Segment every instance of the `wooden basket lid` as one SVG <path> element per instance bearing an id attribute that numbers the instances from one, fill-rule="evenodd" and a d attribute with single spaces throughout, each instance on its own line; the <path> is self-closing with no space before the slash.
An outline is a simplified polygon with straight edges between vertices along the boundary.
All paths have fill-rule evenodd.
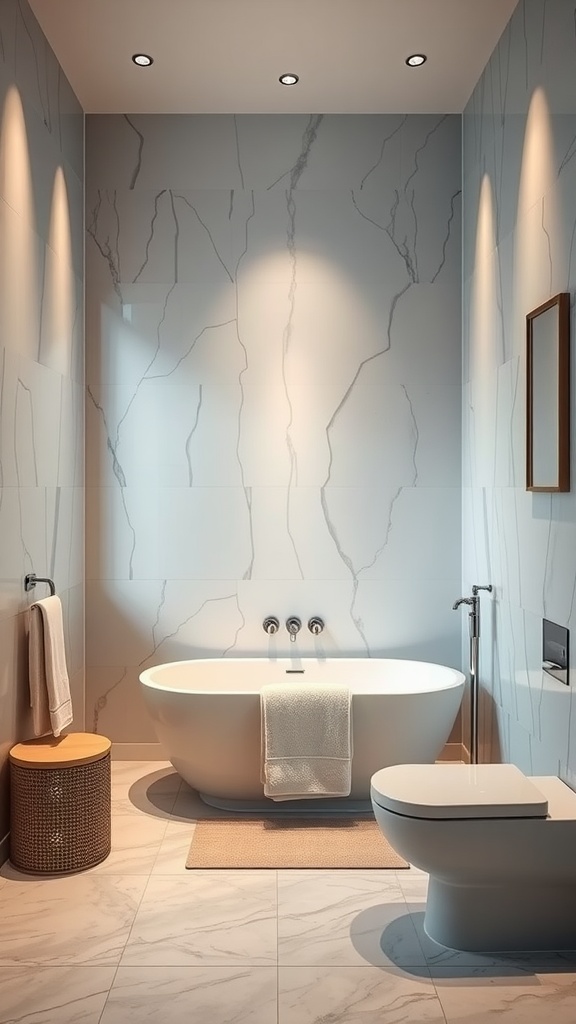
<path id="1" fill-rule="evenodd" d="M 46 769 L 84 765 L 100 760 L 111 750 L 111 741 L 106 737 L 91 733 L 70 733 L 57 738 L 51 735 L 16 744 L 10 751 L 9 756 L 10 762 L 21 766 L 39 769 Z"/>

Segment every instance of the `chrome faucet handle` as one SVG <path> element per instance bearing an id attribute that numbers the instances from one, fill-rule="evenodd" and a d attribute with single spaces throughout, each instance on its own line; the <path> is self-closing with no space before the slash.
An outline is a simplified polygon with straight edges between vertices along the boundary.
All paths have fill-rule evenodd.
<path id="1" fill-rule="evenodd" d="M 287 619 L 286 623 L 286 627 L 290 635 L 290 641 L 295 642 L 297 634 L 301 628 L 301 621 L 298 617 L 292 616 Z"/>
<path id="2" fill-rule="evenodd" d="M 491 593 L 493 589 L 493 585 L 472 585 L 472 592 L 473 596 L 477 596 L 478 591 L 487 591 Z"/>
<path id="3" fill-rule="evenodd" d="M 308 629 L 312 634 L 317 635 L 321 633 L 324 629 L 324 624 L 323 620 L 319 617 L 316 616 L 311 618 L 308 622 Z"/>
<path id="4" fill-rule="evenodd" d="M 263 622 L 263 628 L 265 632 L 269 635 L 275 634 L 278 630 L 280 624 L 278 618 L 274 616 L 268 616 Z"/>

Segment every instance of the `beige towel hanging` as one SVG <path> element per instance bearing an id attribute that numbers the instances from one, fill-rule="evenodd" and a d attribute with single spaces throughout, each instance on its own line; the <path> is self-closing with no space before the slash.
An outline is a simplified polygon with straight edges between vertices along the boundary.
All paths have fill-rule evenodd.
<path id="1" fill-rule="evenodd" d="M 278 801 L 292 799 L 348 796 L 351 789 L 351 693 L 348 686 L 341 684 L 310 684 L 292 682 L 285 684 L 268 684 L 261 689 L 262 779 L 266 796 Z"/>
<path id="2" fill-rule="evenodd" d="M 73 714 L 65 652 L 61 601 L 56 595 L 33 603 L 30 607 L 29 642 L 29 682 L 34 736 L 41 736 L 51 732 L 57 737 L 65 727 L 72 722 Z"/>

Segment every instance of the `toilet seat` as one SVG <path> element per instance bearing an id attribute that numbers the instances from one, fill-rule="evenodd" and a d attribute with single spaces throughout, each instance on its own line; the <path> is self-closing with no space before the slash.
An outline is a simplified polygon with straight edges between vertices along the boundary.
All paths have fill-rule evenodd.
<path id="1" fill-rule="evenodd" d="M 384 809 L 407 817 L 429 819 L 517 818 L 545 818 L 548 813 L 548 801 L 541 791 L 513 764 L 461 765 L 463 764 L 415 764 L 395 765 L 376 772 L 371 780 L 371 798 L 373 803 Z"/>

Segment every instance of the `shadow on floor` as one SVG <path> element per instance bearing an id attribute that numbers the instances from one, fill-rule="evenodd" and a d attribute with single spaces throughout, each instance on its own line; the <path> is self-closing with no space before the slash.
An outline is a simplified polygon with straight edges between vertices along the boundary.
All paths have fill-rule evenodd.
<path id="1" fill-rule="evenodd" d="M 431 940 L 424 931 L 424 911 L 401 913 L 394 917 L 399 904 L 380 904 L 360 913 L 353 921 L 350 932 L 352 943 L 357 951 L 368 964 L 385 969 L 394 966 L 415 977 L 438 979 L 455 978 L 463 981 L 481 976 L 504 982 L 511 977 L 566 973 L 576 974 L 576 951 L 492 952 L 469 952 L 450 949 Z"/>

